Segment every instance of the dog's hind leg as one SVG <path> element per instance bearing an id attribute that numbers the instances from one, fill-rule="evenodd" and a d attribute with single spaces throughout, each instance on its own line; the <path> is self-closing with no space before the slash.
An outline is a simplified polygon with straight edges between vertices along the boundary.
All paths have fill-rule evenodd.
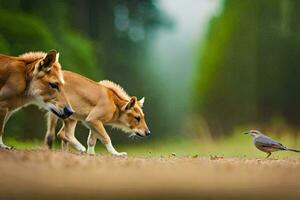
<path id="1" fill-rule="evenodd" d="M 55 130 L 58 119 L 59 118 L 55 116 L 55 115 L 50 112 L 48 112 L 47 115 L 47 131 L 45 137 L 45 144 L 49 147 L 47 148 L 52 149 L 53 143 L 55 139 Z"/>
<path id="2" fill-rule="evenodd" d="M 97 138 L 96 133 L 95 133 L 90 130 L 87 142 L 88 150 L 87 148 L 87 153 L 93 155 L 95 154 L 95 147 L 97 140 Z"/>
<path id="3" fill-rule="evenodd" d="M 57 134 L 58 138 L 62 139 L 61 140 L 61 150 L 64 151 L 68 151 L 69 149 L 68 142 L 65 135 L 65 124 L 63 121 L 63 125 Z"/>
<path id="4" fill-rule="evenodd" d="M 75 130 L 77 122 L 77 120 L 74 120 L 69 118 L 64 120 L 65 127 L 65 140 L 71 144 L 75 149 L 83 153 L 84 152 L 86 152 L 86 148 L 76 139 L 75 134 Z"/>
<path id="5" fill-rule="evenodd" d="M 69 150 L 69 142 L 65 141 L 66 140 L 61 140 L 61 148 L 63 152 L 68 152 Z"/>

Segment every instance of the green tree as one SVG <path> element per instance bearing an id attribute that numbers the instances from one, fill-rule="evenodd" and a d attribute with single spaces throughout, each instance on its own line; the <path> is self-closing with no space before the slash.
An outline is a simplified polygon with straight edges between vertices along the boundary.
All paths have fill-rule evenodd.
<path id="1" fill-rule="evenodd" d="M 223 131 L 227 132 L 237 125 L 242 123 L 257 122 L 267 122 L 275 116 L 282 116 L 292 124 L 296 124 L 297 118 L 297 114 L 300 110 L 300 91 L 297 87 L 297 81 L 300 75 L 300 68 L 296 66 L 300 61 L 298 54 L 300 49 L 299 36 L 300 32 L 299 19 L 300 15 L 297 11 L 300 7 L 300 2 L 291 0 L 282 1 L 280 0 L 247 0 L 243 1 L 231 0 L 224 1 L 224 9 L 221 15 L 212 20 L 206 42 L 203 49 L 198 69 L 199 75 L 195 83 L 195 104 L 199 111 L 209 123 L 211 128 L 220 127 Z M 214 134 L 219 134 L 215 129 Z"/>

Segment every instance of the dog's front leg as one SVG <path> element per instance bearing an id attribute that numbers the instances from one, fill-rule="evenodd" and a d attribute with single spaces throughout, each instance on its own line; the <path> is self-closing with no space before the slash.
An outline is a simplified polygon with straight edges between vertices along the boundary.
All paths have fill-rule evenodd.
<path id="1" fill-rule="evenodd" d="M 101 142 L 105 145 L 108 152 L 115 156 L 127 156 L 127 153 L 125 152 L 117 152 L 112 145 L 111 140 L 104 127 L 101 121 L 99 120 L 91 120 L 87 122 L 88 125 L 91 130 L 88 140 L 88 153 L 92 154 L 96 153 L 94 151 L 95 144 L 96 146 L 96 138 L 100 139 Z"/>
<path id="2" fill-rule="evenodd" d="M 119 156 L 123 157 L 127 156 L 127 153 L 125 152 L 117 152 L 114 148 L 111 142 L 110 142 L 106 144 L 105 143 L 106 148 L 111 154 L 115 156 Z"/>
<path id="3" fill-rule="evenodd" d="M 7 109 L 1 109 L 0 112 L 0 148 L 7 149 L 12 149 L 12 147 L 8 146 L 3 143 L 3 134 L 5 125 L 8 119 L 11 114 L 11 113 L 8 112 Z"/>
<path id="4" fill-rule="evenodd" d="M 12 149 L 12 147 L 8 146 L 3 143 L 3 138 L 2 138 L 3 136 L 4 128 L 7 121 L 11 114 L 11 113 L 8 112 L 7 109 L 0 109 L 0 148 L 5 149 Z"/>

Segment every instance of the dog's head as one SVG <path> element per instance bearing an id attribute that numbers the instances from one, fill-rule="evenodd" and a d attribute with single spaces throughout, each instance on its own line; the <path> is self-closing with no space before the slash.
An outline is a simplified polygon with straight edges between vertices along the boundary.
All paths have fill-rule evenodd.
<path id="1" fill-rule="evenodd" d="M 58 61 L 59 55 L 55 50 L 50 50 L 45 56 L 41 58 L 36 60 L 28 65 L 32 65 L 32 71 L 26 76 L 30 76 L 30 81 L 29 85 L 28 94 L 33 98 L 35 103 L 47 110 L 52 112 L 59 117 L 66 118 L 73 114 L 73 111 L 67 99 L 63 88 L 64 80 L 62 71 L 60 65 Z"/>
<path id="2" fill-rule="evenodd" d="M 145 98 L 140 99 L 139 102 L 135 96 L 132 96 L 129 101 L 124 104 L 121 108 L 119 119 L 118 121 L 121 126 L 121 129 L 127 132 L 132 134 L 130 135 L 134 135 L 142 137 L 149 136 L 151 133 L 146 123 L 144 114 L 142 109 L 144 102 Z"/>

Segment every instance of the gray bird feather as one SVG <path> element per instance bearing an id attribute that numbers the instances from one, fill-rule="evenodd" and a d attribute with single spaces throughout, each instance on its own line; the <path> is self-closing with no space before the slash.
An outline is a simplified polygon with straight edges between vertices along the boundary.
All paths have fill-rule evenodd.
<path id="1" fill-rule="evenodd" d="M 269 155 L 265 158 L 268 158 L 271 154 L 271 152 L 282 150 L 287 151 L 299 152 L 300 154 L 300 150 L 288 148 L 283 145 L 275 140 L 267 136 L 256 130 L 252 130 L 247 132 L 244 134 L 248 134 L 252 136 L 253 138 L 253 142 L 257 149 L 267 153 Z"/>
<path id="2" fill-rule="evenodd" d="M 265 149 L 268 153 L 268 151 L 285 150 L 287 148 L 280 143 L 264 135 L 259 135 L 261 136 L 255 137 L 253 139 L 254 145 L 258 148 L 267 148 Z"/>

